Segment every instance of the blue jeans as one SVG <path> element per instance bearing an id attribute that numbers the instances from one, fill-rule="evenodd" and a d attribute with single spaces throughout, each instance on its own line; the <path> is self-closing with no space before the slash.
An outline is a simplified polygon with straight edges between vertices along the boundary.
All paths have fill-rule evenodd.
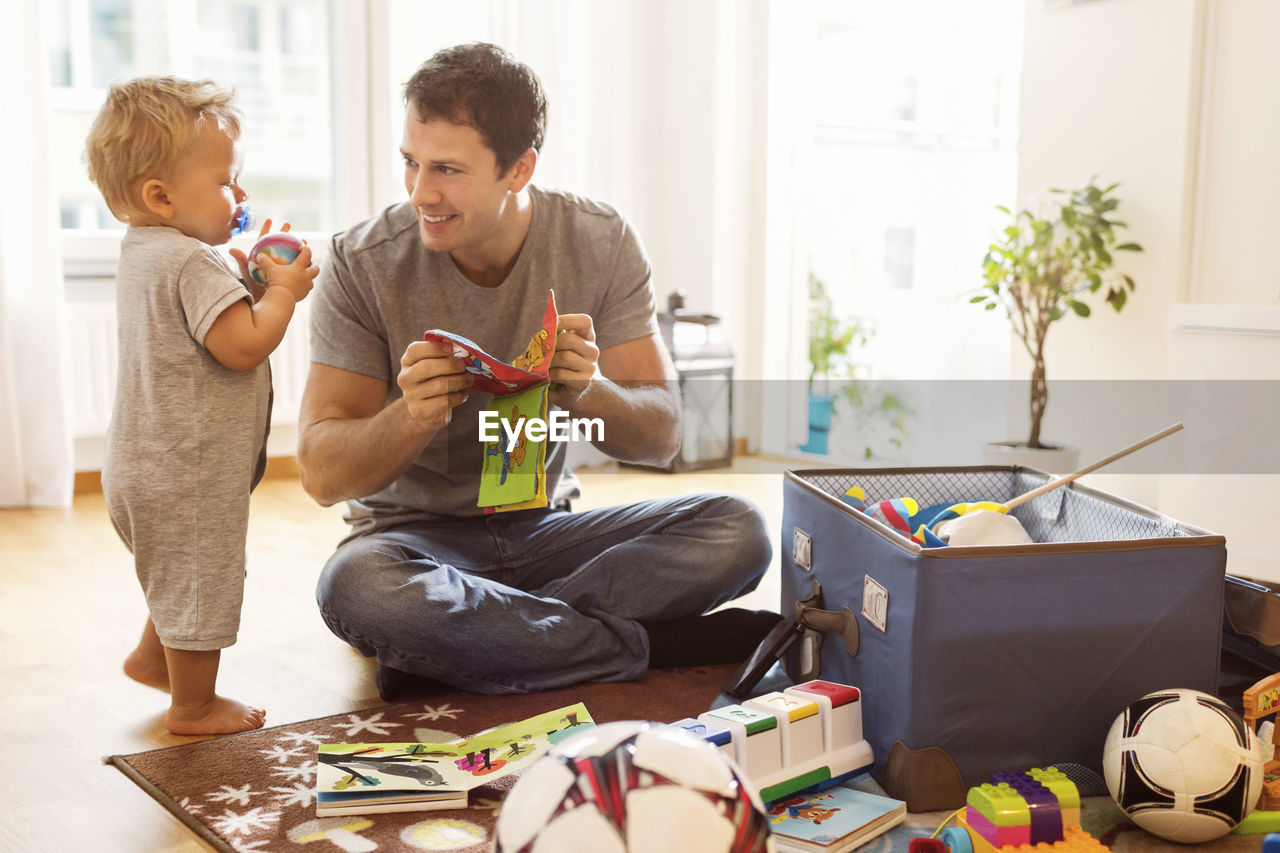
<path id="1" fill-rule="evenodd" d="M 380 664 L 479 693 L 518 693 L 555 689 L 582 682 L 634 680 L 648 670 L 648 636 L 637 620 L 660 621 L 704 612 L 754 589 L 771 561 L 771 546 L 762 514 L 751 501 L 730 495 L 698 494 L 574 513 L 559 509 L 529 510 L 445 521 L 406 524 L 344 542 L 329 560 L 317 584 L 317 601 L 327 626 L 365 656 L 376 656 Z"/>

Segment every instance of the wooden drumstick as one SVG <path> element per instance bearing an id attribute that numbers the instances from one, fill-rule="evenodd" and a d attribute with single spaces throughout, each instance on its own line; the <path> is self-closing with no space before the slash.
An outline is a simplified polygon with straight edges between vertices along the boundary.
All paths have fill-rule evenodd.
<path id="1" fill-rule="evenodd" d="M 1098 469 L 1120 458 L 1138 450 L 1183 428 L 1183 423 L 1177 422 L 1109 456 L 1086 467 L 1048 482 L 1009 501 L 1004 504 L 1007 509 L 1011 509 L 1040 495 L 1044 494 Z"/>

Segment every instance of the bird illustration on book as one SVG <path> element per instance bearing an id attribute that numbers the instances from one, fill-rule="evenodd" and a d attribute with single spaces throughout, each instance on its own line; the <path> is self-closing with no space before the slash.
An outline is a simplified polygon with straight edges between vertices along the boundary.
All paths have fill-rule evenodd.
<path id="1" fill-rule="evenodd" d="M 380 784 L 380 780 L 359 773 L 355 768 L 412 779 L 425 786 L 441 785 L 445 781 L 439 772 L 429 765 L 437 762 L 436 758 L 429 757 L 432 753 L 377 755 L 377 749 L 366 749 L 346 754 L 319 752 L 319 762 L 336 767 L 349 775 L 334 786 L 340 789 L 346 789 L 358 783 L 368 786 Z"/>

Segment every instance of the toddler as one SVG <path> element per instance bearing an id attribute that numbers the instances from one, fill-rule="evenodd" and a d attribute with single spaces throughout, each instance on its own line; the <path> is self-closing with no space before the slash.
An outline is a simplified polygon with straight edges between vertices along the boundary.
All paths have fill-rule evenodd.
<path id="1" fill-rule="evenodd" d="M 249 495 L 263 474 L 271 395 L 268 356 L 282 340 L 297 303 L 308 295 L 318 270 L 307 247 L 287 266 L 259 256 L 265 287 L 253 285 L 243 253 L 233 249 L 243 282 L 212 247 L 229 241 L 247 195 L 238 183 L 241 168 L 240 117 L 229 93 L 210 82 L 151 76 L 113 85 L 87 139 L 88 171 L 115 217 L 130 226 L 122 240 L 116 287 L 119 337 L 118 379 L 102 477 L 110 519 L 133 556 L 150 614 L 140 641 L 125 661 L 124 670 L 133 679 L 171 692 L 165 727 L 174 734 L 223 734 L 262 727 L 265 712 L 215 693 L 221 649 L 235 643 L 242 603 Z"/>

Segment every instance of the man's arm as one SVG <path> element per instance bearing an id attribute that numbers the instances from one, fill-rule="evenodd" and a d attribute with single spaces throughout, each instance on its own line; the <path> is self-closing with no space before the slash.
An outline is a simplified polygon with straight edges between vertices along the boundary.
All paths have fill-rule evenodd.
<path id="1" fill-rule="evenodd" d="M 312 363 L 302 397 L 299 428 L 298 459 L 303 488 L 320 504 L 327 506 L 342 500 L 365 497 L 390 485 L 450 421 L 453 408 L 465 400 L 472 380 L 464 371 L 461 362 L 451 357 L 451 347 L 435 342 L 419 341 L 410 345 L 401 360 L 401 370 L 396 380 L 404 396 L 385 406 L 388 386 L 381 380 L 319 363 Z"/>
<path id="2" fill-rule="evenodd" d="M 604 424 L 604 439 L 593 442 L 600 450 L 619 460 L 661 466 L 667 464 L 680 449 L 680 395 L 676 373 L 664 345 L 656 334 L 619 344 L 600 352 L 595 346 L 593 325 L 589 315 L 563 314 L 549 377 L 556 382 L 550 400 L 576 417 L 601 419 Z"/>

